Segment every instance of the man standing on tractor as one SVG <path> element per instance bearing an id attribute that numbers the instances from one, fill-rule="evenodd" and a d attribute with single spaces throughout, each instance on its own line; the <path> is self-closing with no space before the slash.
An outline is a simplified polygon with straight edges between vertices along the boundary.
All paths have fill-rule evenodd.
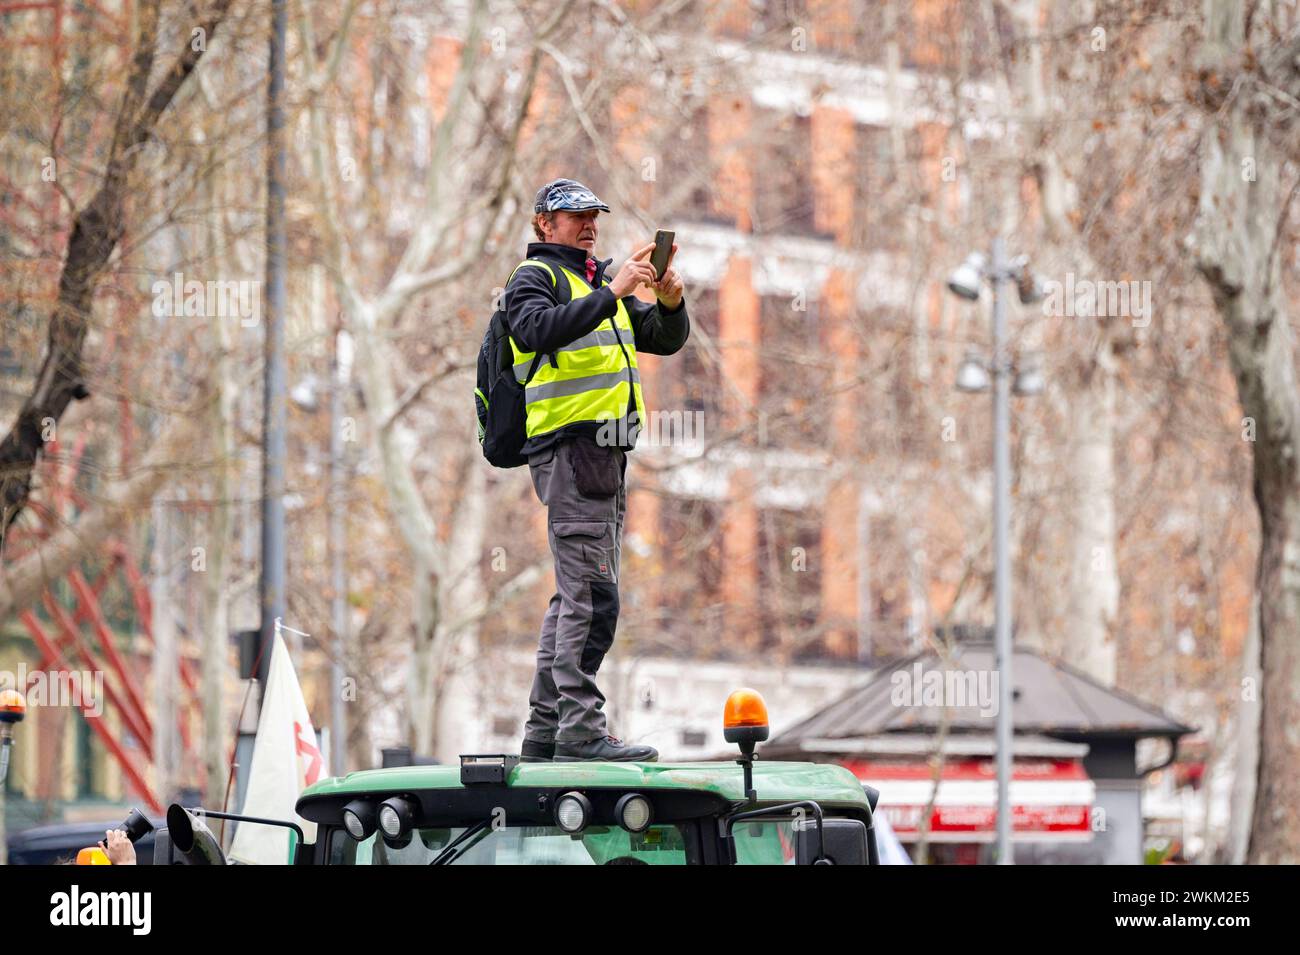
<path id="1" fill-rule="evenodd" d="M 609 281 L 605 271 L 612 261 L 595 259 L 599 212 L 611 211 L 590 189 L 571 179 L 556 179 L 536 193 L 533 227 L 539 241 L 528 244 L 526 261 L 516 268 L 505 289 L 504 306 L 516 379 L 525 385 L 526 454 L 536 495 L 548 511 L 548 538 L 554 561 L 556 587 L 542 625 L 521 755 L 527 761 L 621 760 L 650 762 L 659 756 L 653 747 L 627 744 L 607 733 L 603 696 L 594 679 L 614 639 L 619 610 L 620 549 L 626 504 L 626 453 L 634 447 L 645 412 L 637 363 L 638 353 L 669 355 L 681 349 L 690 333 L 682 280 L 669 261 L 660 278 L 650 260 L 653 242 L 638 249 Z M 642 285 L 655 291 L 656 305 L 645 304 L 631 294 Z"/>

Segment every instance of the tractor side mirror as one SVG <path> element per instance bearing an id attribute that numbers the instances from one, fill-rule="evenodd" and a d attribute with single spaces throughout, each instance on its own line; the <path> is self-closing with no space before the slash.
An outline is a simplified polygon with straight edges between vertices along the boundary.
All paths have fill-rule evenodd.
<path id="1" fill-rule="evenodd" d="M 177 804 L 172 804 L 167 811 L 166 839 L 159 838 L 155 847 L 155 864 L 159 862 L 158 857 L 160 847 L 165 854 L 167 863 L 187 865 L 226 865 L 226 860 L 217 839 L 200 818 Z"/>
<path id="2" fill-rule="evenodd" d="M 865 824 L 859 819 L 827 817 L 823 821 L 823 827 L 825 854 L 829 864 L 842 865 L 869 865 L 868 832 Z M 796 865 L 816 865 L 819 845 L 816 820 L 805 820 L 795 828 L 796 852 Z"/>

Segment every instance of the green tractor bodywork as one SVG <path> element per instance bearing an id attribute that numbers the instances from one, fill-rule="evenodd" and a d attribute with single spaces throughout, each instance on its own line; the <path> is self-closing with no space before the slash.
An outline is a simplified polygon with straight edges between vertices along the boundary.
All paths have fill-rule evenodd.
<path id="1" fill-rule="evenodd" d="M 464 759 L 500 760 L 493 775 L 452 765 L 416 766 L 362 771 L 318 782 L 302 792 L 296 812 L 317 825 L 316 842 L 303 845 L 294 853 L 297 864 L 335 865 L 463 863 L 494 864 L 772 864 L 826 862 L 861 864 L 876 862 L 871 803 L 858 780 L 844 767 L 807 763 L 753 761 L 753 800 L 746 798 L 745 772 L 734 763 L 516 763 L 517 757 L 472 757 Z M 407 820 L 397 840 L 383 835 L 374 822 L 382 802 L 399 799 Z M 555 805 L 565 797 L 586 807 L 585 824 L 576 833 L 558 827 Z M 642 796 L 651 808 L 650 822 L 634 832 L 621 814 L 631 795 Z M 360 840 L 345 829 L 344 808 L 369 821 Z"/>

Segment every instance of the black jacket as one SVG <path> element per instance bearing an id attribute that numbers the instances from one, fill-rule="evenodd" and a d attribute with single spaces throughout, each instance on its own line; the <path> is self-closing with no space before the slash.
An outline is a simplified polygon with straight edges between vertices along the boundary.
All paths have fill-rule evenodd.
<path id="1" fill-rule="evenodd" d="M 524 351 L 550 353 L 591 332 L 604 320 L 616 314 L 617 300 L 613 292 L 601 285 L 612 259 L 598 261 L 592 293 L 561 306 L 550 278 L 543 270 L 531 267 L 519 268 L 507 285 L 504 297 L 505 316 L 511 335 Z M 689 321 L 684 298 L 675 311 L 666 311 L 657 304 L 650 305 L 630 295 L 622 299 L 633 326 L 635 347 L 638 352 L 662 355 L 674 354 L 685 344 L 689 334 Z M 535 242 L 528 245 L 526 258 L 542 260 L 551 266 L 562 265 L 581 278 L 585 278 L 587 253 L 584 249 L 551 243 Z M 593 422 L 569 425 L 549 434 L 528 439 L 522 451 L 530 455 L 546 450 L 562 436 L 572 433 L 595 435 L 600 425 Z"/>

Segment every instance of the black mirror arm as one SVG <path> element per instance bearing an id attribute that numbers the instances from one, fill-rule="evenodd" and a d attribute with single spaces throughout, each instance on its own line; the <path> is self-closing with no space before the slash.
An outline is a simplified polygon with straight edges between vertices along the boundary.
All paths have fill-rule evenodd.
<path id="1" fill-rule="evenodd" d="M 730 864 L 736 863 L 733 829 L 736 823 L 749 819 L 781 815 L 799 808 L 810 810 L 815 818 L 818 837 L 818 855 L 813 864 L 830 864 L 825 855 L 825 847 L 822 809 L 816 801 L 805 800 L 766 807 L 759 809 L 736 813 L 726 817 L 724 835 L 723 839 L 728 851 Z"/>
<path id="2" fill-rule="evenodd" d="M 299 846 L 305 844 L 305 837 L 303 831 L 299 825 L 293 822 L 211 810 L 196 807 L 190 810 L 201 818 L 206 817 L 235 821 L 241 821 L 290 829 L 297 834 Z"/>

